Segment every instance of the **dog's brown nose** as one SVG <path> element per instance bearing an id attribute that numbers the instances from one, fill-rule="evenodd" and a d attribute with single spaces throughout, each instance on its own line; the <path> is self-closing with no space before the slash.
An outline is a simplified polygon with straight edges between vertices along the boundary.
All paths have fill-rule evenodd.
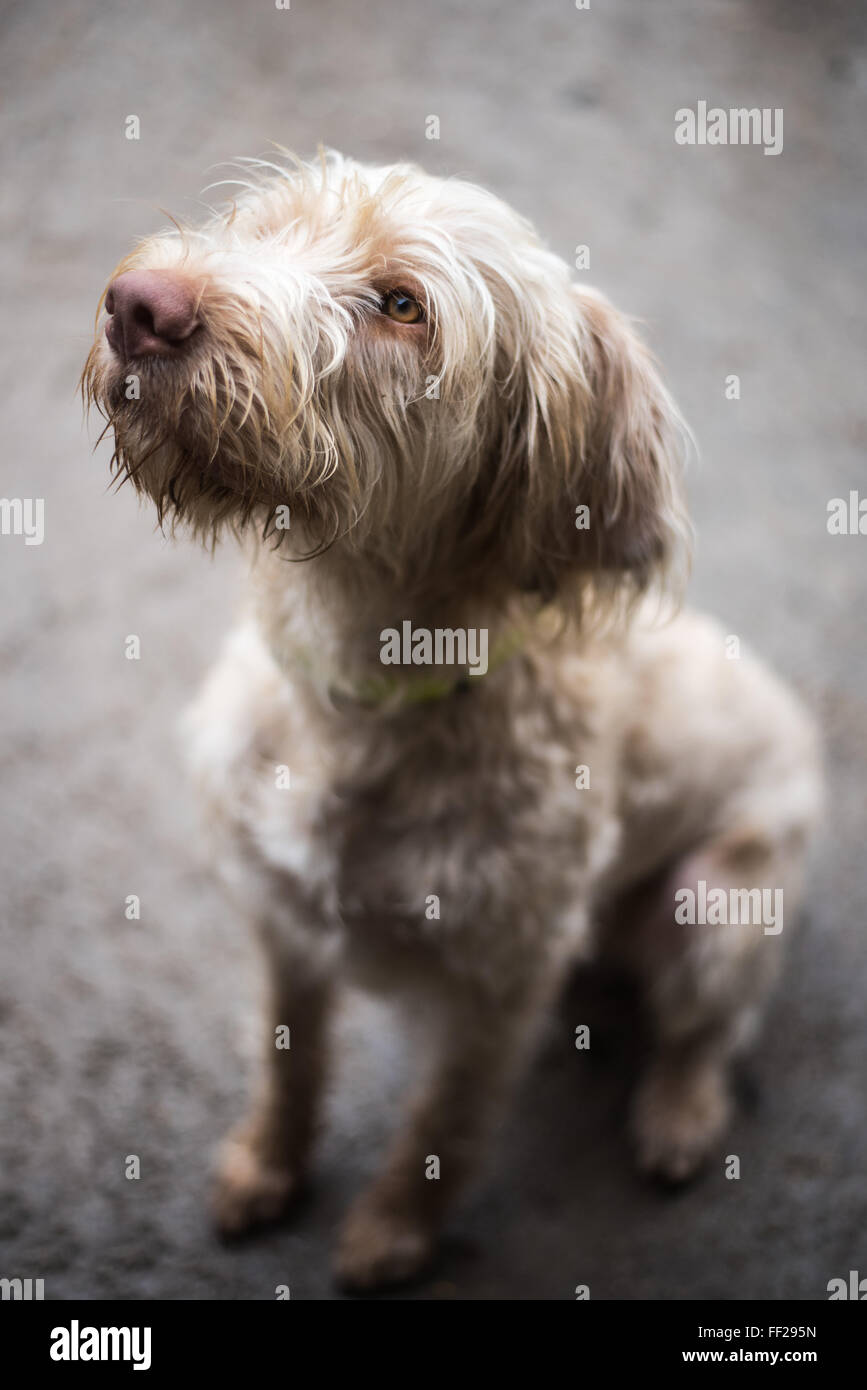
<path id="1" fill-rule="evenodd" d="M 110 318 L 106 326 L 106 337 L 113 350 L 126 359 L 150 355 L 171 355 L 183 346 L 199 326 L 196 314 L 197 305 L 195 292 L 182 276 L 170 270 L 142 270 L 123 273 L 111 283 L 106 293 L 105 306 Z"/>

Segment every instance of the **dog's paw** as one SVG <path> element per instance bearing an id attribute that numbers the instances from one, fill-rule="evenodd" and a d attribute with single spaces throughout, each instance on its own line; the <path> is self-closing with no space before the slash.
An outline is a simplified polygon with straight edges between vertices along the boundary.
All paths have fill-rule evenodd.
<path id="1" fill-rule="evenodd" d="M 218 1158 L 216 1179 L 212 1201 L 213 1218 L 218 1232 L 224 1239 L 238 1238 L 258 1228 L 275 1222 L 284 1215 L 298 1193 L 299 1183 L 292 1171 L 263 1162 L 254 1140 L 240 1133 L 225 1140 Z"/>
<path id="2" fill-rule="evenodd" d="M 432 1257 L 435 1243 L 434 1234 L 403 1212 L 391 1212 L 362 1199 L 350 1212 L 342 1229 L 334 1270 L 337 1283 L 348 1292 L 362 1293 L 404 1282 L 422 1271 Z"/>
<path id="3" fill-rule="evenodd" d="M 653 1069 L 642 1084 L 636 1097 L 633 1114 L 633 1128 L 639 1168 L 646 1173 L 673 1183 L 687 1182 L 705 1165 L 721 1137 L 729 1121 L 730 1107 L 726 1075 L 722 1067 L 682 1068 L 660 1064 Z"/>

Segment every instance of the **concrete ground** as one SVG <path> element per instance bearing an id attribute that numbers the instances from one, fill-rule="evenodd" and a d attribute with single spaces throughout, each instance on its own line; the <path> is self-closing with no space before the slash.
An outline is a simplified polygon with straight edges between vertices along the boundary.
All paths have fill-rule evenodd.
<path id="1" fill-rule="evenodd" d="M 584 13 L 567 0 L 534 3 L 292 0 L 291 10 L 230 0 L 100 4 L 9 3 L 2 14 L 4 331 L 0 340 L 4 496 L 45 498 L 45 543 L 0 538 L 3 695 L 0 1010 L 0 1276 L 45 1278 L 48 1297 L 267 1299 L 285 1282 L 295 1298 L 332 1298 L 328 1257 L 336 1219 L 368 1171 L 392 1119 L 401 1052 L 387 1016 L 361 999 L 347 1010 L 316 1192 L 295 1223 L 235 1252 L 218 1247 L 209 1229 L 204 1198 L 212 1146 L 239 1112 L 255 1049 L 255 957 L 197 857 L 196 814 L 175 753 L 175 724 L 231 615 L 238 559 L 163 540 L 130 492 L 107 493 L 107 446 L 93 454 L 74 391 L 104 279 L 134 237 L 160 226 L 166 209 L 190 215 L 217 162 L 280 142 L 308 154 L 321 142 L 371 160 L 407 157 L 484 182 L 532 217 L 558 253 L 591 246 L 590 279 L 640 317 L 703 451 L 690 483 L 698 540 L 693 597 L 776 663 L 802 690 L 823 722 L 831 783 L 827 833 L 766 1031 L 743 1080 L 744 1101 L 726 1149 L 741 1158 L 741 1180 L 726 1181 L 722 1162 L 685 1194 L 665 1198 L 632 1175 L 623 1116 L 641 1045 L 628 998 L 594 976 L 578 980 L 555 1019 L 483 1186 L 460 1213 L 434 1276 L 400 1298 L 569 1299 L 580 1282 L 598 1299 L 823 1298 L 829 1278 L 867 1268 L 865 1164 L 867 1043 L 864 844 L 867 771 L 867 538 L 828 536 L 826 505 L 864 480 L 865 24 L 855 5 L 768 0 L 598 0 Z M 784 108 L 784 152 L 676 145 L 674 110 L 703 98 L 711 105 Z M 575 1022 L 592 1023 L 592 1052 L 572 1048 Z M 141 1156 L 141 1180 L 124 1179 L 126 1155 Z M 140 895 L 141 921 L 125 920 L 124 901 Z M 141 660 L 124 659 L 129 633 L 141 637 Z M 140 116 L 141 140 L 124 139 L 127 115 Z M 727 375 L 741 377 L 741 400 L 725 399 Z M 441 119 L 439 142 L 424 138 L 430 114 Z"/>

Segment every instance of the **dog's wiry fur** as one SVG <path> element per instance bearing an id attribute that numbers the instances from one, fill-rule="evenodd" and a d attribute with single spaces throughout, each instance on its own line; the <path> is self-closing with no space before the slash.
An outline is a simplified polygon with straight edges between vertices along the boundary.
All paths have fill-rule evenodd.
<path id="1" fill-rule="evenodd" d="M 217 858 L 240 911 L 258 929 L 270 962 L 265 1074 L 251 1117 L 223 1149 L 216 1200 L 220 1227 L 233 1233 L 282 1214 L 303 1180 L 314 1130 L 334 983 L 346 976 L 413 999 L 429 1025 L 424 1076 L 380 1175 L 353 1207 L 341 1237 L 337 1269 L 346 1284 L 365 1288 L 413 1274 L 428 1258 L 451 1204 L 472 1174 L 548 1004 L 573 959 L 607 953 L 638 972 L 655 1028 L 656 1049 L 636 1098 L 633 1127 L 641 1163 L 673 1179 L 688 1176 L 714 1150 L 727 1120 L 729 1059 L 749 1035 L 778 962 L 780 939 L 757 926 L 677 926 L 673 891 L 694 884 L 781 888 L 791 924 L 820 793 L 813 728 L 792 697 L 749 656 L 727 661 L 722 631 L 691 613 L 661 622 L 647 591 L 673 592 L 683 572 L 688 533 L 679 493 L 683 432 L 673 404 L 631 326 L 600 295 L 571 285 L 566 265 L 542 247 L 527 223 L 486 191 L 402 166 L 377 170 L 332 156 L 314 165 L 252 163 L 240 198 L 201 229 L 178 228 L 143 242 L 120 268 L 170 269 L 195 287 L 201 327 L 181 358 L 125 364 L 98 338 L 84 380 L 114 429 L 116 467 L 168 517 L 209 539 L 228 527 L 246 535 L 253 559 L 249 604 L 187 720 L 189 748 L 214 831 Z M 381 672 L 380 632 L 410 618 L 416 627 L 483 628 L 520 648 L 462 693 L 417 703 L 395 695 L 371 706 L 351 694 Z M 400 325 L 379 311 L 384 292 L 409 291 L 426 307 L 426 322 Z M 140 400 L 126 400 L 123 382 L 133 369 L 141 376 Z M 291 790 L 275 788 L 275 766 L 291 767 Z M 279 1024 L 291 1028 L 289 1051 L 273 1046 Z M 590 787 L 575 788 L 576 764 L 590 767 Z M 278 506 L 292 509 L 289 530 L 274 527 Z M 428 1156 L 439 1156 L 440 1179 L 426 1178 Z M 406 667 L 406 689 L 431 670 Z M 580 504 L 589 506 L 590 528 L 575 527 Z"/>

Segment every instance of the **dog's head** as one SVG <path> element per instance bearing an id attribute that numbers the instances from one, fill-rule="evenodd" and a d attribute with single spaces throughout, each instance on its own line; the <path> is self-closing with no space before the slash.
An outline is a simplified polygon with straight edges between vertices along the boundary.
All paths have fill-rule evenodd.
<path id="1" fill-rule="evenodd" d="M 670 570 L 685 537 L 679 478 L 683 436 L 679 418 L 645 350 L 626 321 L 598 294 L 573 286 L 565 263 L 542 247 L 529 224 L 496 197 L 469 183 L 430 177 L 413 167 L 371 168 L 330 155 L 319 164 L 278 166 L 253 161 L 242 197 L 199 229 L 176 228 L 144 241 L 116 270 L 103 299 L 107 320 L 90 354 L 82 381 L 114 429 L 116 468 L 155 501 L 160 518 L 182 519 L 203 536 L 253 523 L 293 555 L 315 554 L 336 543 L 410 591 L 448 583 L 554 598 L 635 588 Z"/>

